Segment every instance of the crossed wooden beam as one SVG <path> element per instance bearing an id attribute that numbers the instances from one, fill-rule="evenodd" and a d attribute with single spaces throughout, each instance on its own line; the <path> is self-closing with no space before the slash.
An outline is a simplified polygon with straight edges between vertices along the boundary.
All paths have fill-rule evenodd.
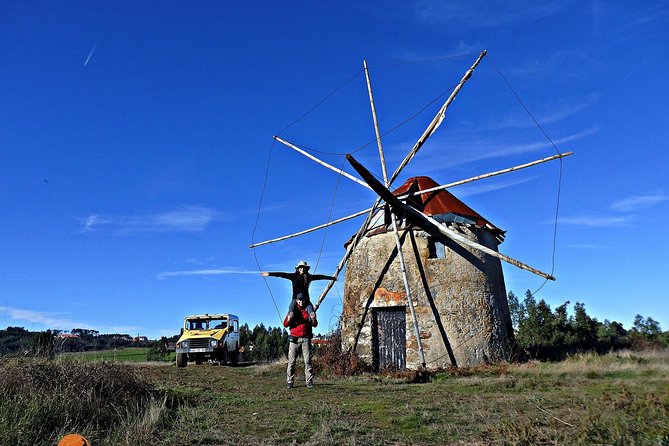
<path id="1" fill-rule="evenodd" d="M 377 193 L 378 197 L 372 207 L 327 223 L 285 236 L 253 244 L 250 249 L 301 235 L 363 215 L 367 212 L 367 217 L 348 245 L 345 254 L 337 266 L 333 277 L 337 277 L 366 232 L 373 217 L 382 201 L 389 205 L 391 212 L 391 221 L 396 242 L 400 264 L 407 297 L 407 303 L 411 312 L 422 365 L 425 367 L 425 359 L 408 281 L 395 214 L 403 211 L 412 214 L 427 225 L 460 244 L 474 248 L 523 269 L 550 280 L 556 279 L 552 276 L 510 257 L 470 240 L 412 206 L 403 200 L 411 196 L 425 194 L 490 177 L 530 167 L 538 164 L 572 155 L 573 152 L 567 152 L 527 163 L 469 178 L 444 185 L 396 197 L 389 189 L 391 185 L 428 139 L 437 129 L 445 118 L 446 111 L 475 69 L 486 54 L 484 50 L 464 75 L 425 130 L 389 179 L 387 175 L 385 160 L 376 114 L 368 68 L 365 60 L 364 65 L 374 126 L 384 180 L 384 185 L 349 154 L 345 155 L 347 160 L 363 179 L 363 181 L 319 159 L 287 141 L 275 136 L 276 140 L 329 169 Z M 328 282 L 315 305 L 316 311 L 334 284 L 335 280 Z"/>

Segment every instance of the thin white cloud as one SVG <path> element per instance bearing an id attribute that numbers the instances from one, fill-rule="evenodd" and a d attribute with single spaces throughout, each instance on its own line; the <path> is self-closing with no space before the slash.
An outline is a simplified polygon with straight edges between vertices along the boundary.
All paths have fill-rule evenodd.
<path id="1" fill-rule="evenodd" d="M 606 247 L 605 246 L 594 244 L 582 243 L 584 244 L 570 244 L 564 245 L 569 248 L 580 249 L 603 249 Z"/>
<path id="2" fill-rule="evenodd" d="M 204 259 L 193 258 L 189 258 L 184 261 L 184 263 L 196 265 L 208 265 L 212 264 L 215 260 L 215 258 L 213 257 L 209 257 Z"/>
<path id="3" fill-rule="evenodd" d="M 471 196 L 478 195 L 522 184 L 538 178 L 539 176 L 535 175 L 522 178 L 518 178 L 513 180 L 497 181 L 483 184 L 481 183 L 466 185 L 457 188 L 457 192 L 454 190 L 451 191 L 456 194 L 458 198 L 463 198 Z"/>
<path id="4" fill-rule="evenodd" d="M 591 8 L 590 12 L 594 20 L 601 28 L 605 26 L 615 26 L 619 34 L 628 34 L 634 31 L 641 31 L 648 33 L 650 30 L 657 29 L 665 30 L 667 17 L 669 16 L 669 4 L 665 1 L 660 2 L 648 2 L 648 5 L 640 4 L 625 4 L 624 2 L 618 5 L 614 5 L 610 2 L 606 3 L 606 7 Z"/>
<path id="5" fill-rule="evenodd" d="M 516 64 L 512 67 L 507 68 L 504 72 L 509 74 L 514 77 L 525 77 L 536 76 L 542 73 L 550 73 L 559 72 L 561 76 L 582 76 L 595 68 L 599 69 L 604 68 L 603 64 L 596 59 L 597 54 L 591 54 L 581 48 L 575 48 L 567 50 L 558 51 L 548 54 L 543 54 L 537 58 L 529 59 Z"/>
<path id="6" fill-rule="evenodd" d="M 568 217 L 559 217 L 559 223 L 565 225 L 583 226 L 592 227 L 623 227 L 631 225 L 634 219 L 633 216 L 587 216 Z M 553 224 L 552 220 L 551 222 L 546 222 Z"/>
<path id="7" fill-rule="evenodd" d="M 77 328 L 95 329 L 92 324 L 87 322 L 77 321 L 62 317 L 61 313 L 54 312 L 38 311 L 5 306 L 0 306 L 0 315 L 7 317 L 10 321 L 8 325 L 24 326 L 28 330 L 39 330 L 54 329 L 68 331 Z M 136 326 L 108 326 L 97 329 L 100 333 L 119 333 L 123 334 L 140 333 L 144 331 L 146 327 Z"/>
<path id="8" fill-rule="evenodd" d="M 440 152 L 444 155 L 434 155 L 429 160 L 421 159 L 416 159 L 413 164 L 417 170 L 426 174 L 486 159 L 495 158 L 500 158 L 553 149 L 548 141 L 523 144 L 515 144 L 511 142 L 481 137 L 467 140 L 456 139 L 456 137 L 450 136 L 445 138 L 435 139 L 433 144 L 446 147 Z M 564 144 L 584 138 L 597 132 L 600 127 L 593 127 L 582 131 L 553 141 L 560 148 Z"/>
<path id="9" fill-rule="evenodd" d="M 167 338 L 174 336 L 174 335 L 179 333 L 179 327 L 175 328 L 177 329 L 172 328 L 168 329 L 159 329 L 158 332 L 162 338 L 162 336 L 169 337 Z"/>
<path id="10" fill-rule="evenodd" d="M 542 124 L 554 123 L 562 120 L 590 106 L 598 100 L 599 95 L 595 94 L 591 94 L 586 100 L 576 104 L 558 109 L 551 112 L 539 118 L 539 122 Z"/>
<path id="11" fill-rule="evenodd" d="M 156 275 L 158 279 L 163 279 L 168 277 L 185 276 L 212 276 L 232 274 L 259 274 L 259 272 L 252 270 L 242 270 L 234 268 L 221 268 L 219 269 L 211 269 L 189 270 L 174 271 L 162 272 Z"/>
<path id="12" fill-rule="evenodd" d="M 592 32 L 595 37 L 606 37 L 610 46 L 615 47 L 643 36 L 644 41 L 651 41 L 653 34 L 665 35 L 667 27 L 667 18 L 669 14 L 669 4 L 665 1 L 658 2 L 593 2 L 589 9 L 583 9 L 591 15 L 593 27 Z M 611 33 L 610 29 L 615 29 L 616 33 Z"/>
<path id="13" fill-rule="evenodd" d="M 470 28 L 488 28 L 523 23 L 529 23 L 556 14 L 560 9 L 558 3 L 547 1 L 538 3 L 527 0 L 511 0 L 497 4 L 482 0 L 477 0 L 465 2 L 446 2 L 438 0 L 426 0 L 417 4 L 415 11 L 416 18 L 423 22 L 438 23 L 442 24 L 446 23 L 456 26 Z"/>
<path id="14" fill-rule="evenodd" d="M 629 197 L 613 202 L 610 206 L 611 209 L 622 212 L 628 212 L 651 207 L 659 203 L 669 200 L 669 196 L 665 194 L 659 194 L 638 195 Z"/>
<path id="15" fill-rule="evenodd" d="M 6 315 L 13 323 L 17 323 L 23 325 L 32 324 L 36 324 L 43 327 L 64 330 L 69 330 L 73 328 L 78 328 L 90 326 L 90 324 L 83 322 L 75 321 L 60 317 L 59 313 L 36 311 L 4 306 L 0 306 L 0 314 Z"/>
<path id="16" fill-rule="evenodd" d="M 213 220 L 220 219 L 220 214 L 212 209 L 199 206 L 186 206 L 163 212 L 143 215 L 121 216 L 103 216 L 96 214 L 92 214 L 82 220 L 82 232 L 99 232 L 125 235 L 129 234 L 159 232 L 196 232 L 204 230 Z"/>
<path id="17" fill-rule="evenodd" d="M 414 52 L 407 52 L 402 57 L 403 60 L 412 62 L 421 61 L 427 61 L 462 56 L 466 54 L 478 54 L 484 49 L 484 45 L 480 42 L 472 43 L 467 43 L 463 41 L 460 41 L 450 50 L 443 51 L 438 53 Z"/>
<path id="18" fill-rule="evenodd" d="M 98 44 L 98 40 L 96 40 L 93 45 L 84 63 L 84 66 L 87 66 L 93 55 L 96 49 Z"/>
<path id="19" fill-rule="evenodd" d="M 599 98 L 597 94 L 593 94 L 580 103 L 566 105 L 564 104 L 549 111 L 545 111 L 536 115 L 537 119 L 540 124 L 548 124 L 558 122 L 567 118 L 585 109 L 595 103 Z M 536 125 L 532 119 L 526 114 L 514 114 L 498 118 L 493 122 L 489 124 L 481 126 L 479 130 L 497 130 L 532 127 Z"/>
<path id="20" fill-rule="evenodd" d="M 669 4 L 662 2 L 655 5 L 651 5 L 645 8 L 640 8 L 638 14 L 634 17 L 633 21 L 636 25 L 647 26 L 650 24 L 656 24 L 660 25 L 666 22 L 667 17 L 669 17 Z"/>
<path id="21" fill-rule="evenodd" d="M 295 208 L 295 201 L 289 201 L 278 203 L 274 203 L 270 205 L 265 205 L 260 209 L 260 213 L 266 213 L 279 212 L 284 210 L 287 208 Z M 255 208 L 252 212 L 259 212 Z"/>

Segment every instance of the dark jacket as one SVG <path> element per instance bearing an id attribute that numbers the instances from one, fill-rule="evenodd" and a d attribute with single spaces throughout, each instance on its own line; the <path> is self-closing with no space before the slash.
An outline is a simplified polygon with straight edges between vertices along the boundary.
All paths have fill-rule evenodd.
<path id="1" fill-rule="evenodd" d="M 309 291 L 309 286 L 312 281 L 317 280 L 336 280 L 335 277 L 317 274 L 312 275 L 307 272 L 303 277 L 297 270 L 293 273 L 279 272 L 269 272 L 268 276 L 278 277 L 291 280 L 293 289 L 292 298 L 295 299 L 298 293 L 302 293 L 306 300 L 310 302 Z"/>

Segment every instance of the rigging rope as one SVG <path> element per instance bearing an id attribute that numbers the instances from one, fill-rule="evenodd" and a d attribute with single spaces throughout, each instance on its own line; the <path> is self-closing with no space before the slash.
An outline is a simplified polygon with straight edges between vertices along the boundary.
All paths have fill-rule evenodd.
<path id="1" fill-rule="evenodd" d="M 271 158 L 274 146 L 276 142 L 274 139 L 270 148 L 265 173 L 260 199 L 258 207 L 258 211 L 253 229 L 251 239 L 254 244 L 255 235 L 259 221 L 268 178 Z M 269 293 L 277 312 L 278 317 L 282 324 L 283 320 L 279 309 L 268 282 L 265 276 L 261 276 Z M 255 260 L 259 272 L 263 272 L 258 259 L 256 251 L 257 250 L 253 249 L 254 260 Z"/>
<path id="2" fill-rule="evenodd" d="M 331 201 L 329 213 L 326 221 L 330 224 L 335 201 L 338 189 L 342 175 L 337 175 L 337 180 L 333 194 L 333 196 Z M 319 264 L 324 247 L 325 242 L 328 231 L 328 227 L 326 227 L 323 236 L 318 257 L 315 265 L 314 272 L 316 272 Z M 340 170 L 343 170 L 346 160 L 344 159 L 341 166 Z"/>
<path id="3" fill-rule="evenodd" d="M 316 109 L 323 103 L 343 88 L 354 79 L 361 74 L 364 70 L 360 70 L 319 101 L 300 116 L 278 132 L 277 136 L 282 134 L 291 127 L 304 118 Z M 255 237 L 262 209 L 262 205 L 267 185 L 272 152 L 277 140 L 273 139 L 266 165 L 265 174 L 257 214 L 252 233 L 251 239 L 252 245 L 255 244 Z M 280 321 L 283 321 L 281 314 L 266 277 L 262 276 L 269 293 L 277 312 Z M 262 268 L 260 265 L 255 248 L 254 247 L 253 252 L 255 261 L 259 272 L 262 272 Z M 323 248 L 324 240 L 321 246 L 321 253 Z M 320 261 L 320 253 L 317 261 Z M 334 196 L 333 201 L 334 204 Z"/>
<path id="4" fill-rule="evenodd" d="M 390 134 L 411 121 L 428 109 L 429 107 L 442 98 L 453 91 L 457 85 L 457 83 L 437 96 L 415 113 L 392 127 L 387 131 L 381 134 L 380 137 L 386 136 Z M 376 143 L 377 139 L 376 137 L 360 146 L 347 152 L 330 152 L 316 149 L 311 147 L 298 144 L 294 144 L 299 148 L 310 151 L 310 152 L 324 154 L 338 156 L 343 156 L 347 154 L 354 154 L 364 149 L 370 145 Z"/>
<path id="5" fill-rule="evenodd" d="M 314 111 L 327 100 L 343 88 L 354 79 L 361 74 L 364 70 L 360 70 L 311 107 L 298 118 L 282 129 L 277 135 L 278 137 L 288 129 Z M 420 115 L 432 105 L 455 88 L 457 84 L 452 86 L 437 96 L 411 116 L 395 125 L 381 135 L 383 137 L 395 131 Z M 258 211 L 252 235 L 252 244 L 255 244 L 255 236 L 262 208 L 262 204 L 267 183 L 272 151 L 276 140 L 273 140 L 268 159 Z M 414 61 L 396 64 L 380 65 L 374 68 L 432 61 L 450 59 L 468 56 L 466 55 L 455 56 L 418 61 Z M 307 146 L 297 145 L 299 147 L 306 150 L 317 153 L 341 156 L 346 155 L 346 153 L 320 151 Z M 352 154 L 360 151 L 377 141 L 376 137 L 368 142 L 348 152 Z M 329 218 L 331 217 L 333 205 L 332 203 L 330 211 Z M 261 269 L 256 256 L 256 262 L 260 270 Z M 342 167 L 346 163 L 342 162 Z M 336 197 L 336 188 L 334 194 Z M 337 188 L 339 183 L 338 177 Z"/>
<path id="6" fill-rule="evenodd" d="M 388 64 L 377 65 L 369 68 L 386 68 L 399 66 L 404 65 L 416 64 L 430 62 L 449 60 L 451 60 L 465 57 L 478 56 L 478 53 L 468 53 L 466 54 L 457 55 L 451 56 L 446 56 L 435 58 L 418 60 L 401 62 L 396 63 Z"/>
<path id="7" fill-rule="evenodd" d="M 556 246 L 558 220 L 560 203 L 563 166 L 563 162 L 562 158 L 559 158 L 559 167 L 556 202 L 554 225 L 553 229 L 552 252 L 552 263 L 550 276 L 553 276 L 555 268 Z M 503 80 L 507 86 L 511 91 L 517 100 L 534 122 L 535 124 L 554 148 L 557 154 L 561 154 L 561 153 L 554 142 L 529 110 L 528 108 L 506 78 L 497 67 L 490 56 L 488 55 L 487 59 L 498 74 Z M 533 292 L 531 293 L 533 296 L 543 288 L 548 281 L 546 278 L 543 283 Z"/>
<path id="8" fill-rule="evenodd" d="M 255 237 L 262 209 L 262 205 L 267 186 L 271 161 L 271 157 L 276 141 L 274 138 L 269 153 L 267 161 L 261 195 L 259 202 L 257 214 L 252 233 L 251 239 L 252 245 L 255 244 Z M 311 113 L 323 103 L 354 79 L 361 74 L 364 70 L 359 70 L 357 73 L 337 87 L 331 92 L 304 113 L 281 130 L 278 134 L 279 136 L 288 129 Z M 279 308 L 266 278 L 262 276 L 269 293 L 277 312 L 280 321 L 283 322 Z M 262 272 L 262 268 L 260 265 L 255 248 L 254 247 L 253 252 L 255 261 L 259 272 Z M 321 254 L 323 248 L 324 240 L 321 246 Z M 318 261 L 321 255 L 319 252 Z M 333 201 L 334 204 L 334 196 Z"/>
<path id="9" fill-rule="evenodd" d="M 436 102 L 451 92 L 456 88 L 457 84 L 452 86 L 437 96 L 415 113 L 392 127 L 387 131 L 380 135 L 380 137 L 384 137 L 395 131 L 408 123 L 420 115 Z M 326 154 L 328 155 L 343 156 L 347 154 L 354 154 L 377 142 L 376 136 L 375 138 L 364 144 L 356 148 L 345 153 L 339 152 L 329 152 L 316 149 L 312 147 L 294 143 L 293 144 L 301 149 L 314 153 Z M 375 177 L 381 181 L 381 178 L 377 175 L 371 172 Z M 342 171 L 346 163 L 342 163 Z"/>
<path id="10" fill-rule="evenodd" d="M 295 120 L 279 132 L 276 136 L 279 136 L 288 129 L 311 113 L 323 103 L 354 79 L 361 74 L 365 70 L 360 70 L 325 97 L 317 103 Z"/>

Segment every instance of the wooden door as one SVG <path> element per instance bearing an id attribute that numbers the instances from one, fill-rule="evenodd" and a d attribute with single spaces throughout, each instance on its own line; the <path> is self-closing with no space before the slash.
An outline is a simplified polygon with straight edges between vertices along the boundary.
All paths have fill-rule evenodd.
<path id="1" fill-rule="evenodd" d="M 374 312 L 374 327 L 373 334 L 374 354 L 375 364 L 380 368 L 387 368 L 404 369 L 406 366 L 406 312 L 405 307 L 393 307 L 391 308 L 377 308 Z"/>

